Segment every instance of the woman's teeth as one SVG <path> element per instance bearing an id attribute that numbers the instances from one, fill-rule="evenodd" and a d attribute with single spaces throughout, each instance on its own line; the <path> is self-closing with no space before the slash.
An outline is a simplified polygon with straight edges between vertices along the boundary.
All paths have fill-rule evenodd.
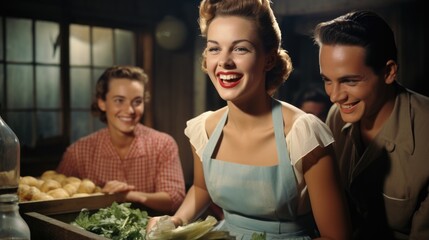
<path id="1" fill-rule="evenodd" d="M 228 81 L 240 78 L 240 76 L 238 75 L 219 75 L 219 78 L 224 81 Z"/>

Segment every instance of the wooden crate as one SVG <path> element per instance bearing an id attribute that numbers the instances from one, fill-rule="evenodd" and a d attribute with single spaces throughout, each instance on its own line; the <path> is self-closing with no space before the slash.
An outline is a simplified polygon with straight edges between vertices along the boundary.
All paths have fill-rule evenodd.
<path id="1" fill-rule="evenodd" d="M 107 238 L 98 235 L 85 230 L 79 228 L 70 224 L 42 214 L 35 212 L 28 212 L 24 213 L 23 217 L 29 226 L 31 233 L 31 239 L 34 240 L 85 240 L 89 239 L 102 240 L 107 240 Z"/>
<path id="2" fill-rule="evenodd" d="M 56 214 L 68 213 L 73 212 L 78 212 L 85 208 L 90 210 L 108 207 L 115 201 L 118 202 L 124 202 L 124 194 L 103 194 L 101 195 L 92 195 L 83 197 L 69 198 L 50 200 L 36 201 L 20 202 L 19 207 L 20 213 L 35 212 L 47 215 Z"/>
<path id="3" fill-rule="evenodd" d="M 83 208 L 93 211 L 111 206 L 113 202 L 122 203 L 124 198 L 123 194 L 114 194 L 112 195 L 99 195 L 83 197 L 52 200 L 23 202 L 19 204 L 21 215 L 30 227 L 31 235 L 32 240 L 84 240 L 89 239 L 104 240 L 108 239 L 101 236 L 79 228 L 70 224 L 78 215 Z"/>

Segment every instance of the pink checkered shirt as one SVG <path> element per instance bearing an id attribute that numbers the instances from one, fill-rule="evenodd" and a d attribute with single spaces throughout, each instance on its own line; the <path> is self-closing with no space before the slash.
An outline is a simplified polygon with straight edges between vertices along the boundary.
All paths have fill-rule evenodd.
<path id="1" fill-rule="evenodd" d="M 80 139 L 68 147 L 62 158 L 62 160 L 56 170 L 68 176 L 72 176 L 91 179 L 97 185 L 102 187 L 107 181 L 114 180 L 122 181 L 135 186 L 137 191 L 146 192 L 157 192 L 161 191 L 169 193 L 174 203 L 171 210 L 177 209 L 183 200 L 185 195 L 185 187 L 184 178 L 176 141 L 170 135 L 139 124 L 135 130 L 136 137 L 132 143 L 130 150 L 125 159 L 121 160 L 114 148 L 107 127 Z"/>

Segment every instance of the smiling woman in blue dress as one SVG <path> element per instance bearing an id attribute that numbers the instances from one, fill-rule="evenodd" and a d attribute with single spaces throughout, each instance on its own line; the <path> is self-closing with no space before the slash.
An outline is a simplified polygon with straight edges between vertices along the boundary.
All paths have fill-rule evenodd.
<path id="1" fill-rule="evenodd" d="M 319 237 L 323 239 L 349 239 L 349 220 L 337 174 L 332 149 L 333 138 L 329 129 L 323 122 L 313 115 L 305 113 L 292 105 L 274 99 L 273 94 L 289 75 L 292 70 L 291 60 L 285 50 L 280 47 L 281 34 L 268 0 L 238 0 L 210 1 L 201 1 L 199 21 L 202 35 L 206 38 L 207 44 L 203 54 L 203 69 L 207 73 L 221 98 L 227 101 L 227 106 L 215 111 L 208 111 L 188 121 L 185 133 L 190 139 L 194 155 L 194 181 L 182 205 L 171 219 L 178 226 L 191 222 L 213 201 L 223 209 L 225 218 L 221 229 L 227 231 L 237 239 L 251 239 L 253 233 L 265 233 L 267 239 L 309 239 Z M 149 232 L 159 218 L 153 218 L 148 226 Z"/>

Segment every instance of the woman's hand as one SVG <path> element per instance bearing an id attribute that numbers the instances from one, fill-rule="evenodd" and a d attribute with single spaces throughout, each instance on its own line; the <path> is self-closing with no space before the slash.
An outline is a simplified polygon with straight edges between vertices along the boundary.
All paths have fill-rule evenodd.
<path id="1" fill-rule="evenodd" d="M 118 181 L 117 180 L 113 180 L 106 183 L 104 187 L 102 188 L 102 192 L 110 194 L 112 194 L 120 192 L 124 192 L 134 190 L 135 187 L 132 185 L 128 185 L 127 183 Z"/>
<path id="2" fill-rule="evenodd" d="M 147 224 L 146 228 L 146 232 L 149 233 L 159 220 L 162 217 L 158 216 L 156 217 L 154 217 L 150 218 Z"/>
<path id="3" fill-rule="evenodd" d="M 179 218 L 174 216 L 168 216 L 164 215 L 166 216 L 159 216 L 150 218 L 147 224 L 146 231 L 148 233 L 150 233 L 151 230 L 156 231 L 156 229 L 160 227 L 160 224 L 158 223 L 163 222 L 161 223 L 165 229 L 166 226 L 167 227 L 174 225 L 174 228 L 184 225 L 183 221 Z"/>

